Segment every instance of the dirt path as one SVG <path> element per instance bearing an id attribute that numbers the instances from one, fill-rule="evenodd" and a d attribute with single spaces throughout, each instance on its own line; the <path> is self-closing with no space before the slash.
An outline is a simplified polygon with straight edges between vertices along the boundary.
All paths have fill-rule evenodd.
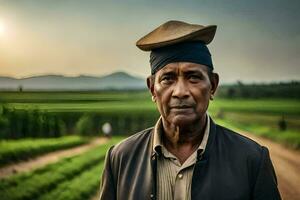
<path id="1" fill-rule="evenodd" d="M 14 164 L 13 164 L 0 168 L 0 179 L 20 172 L 24 172 L 32 170 L 46 165 L 47 164 L 54 163 L 58 161 L 60 159 L 73 156 L 79 154 L 83 153 L 88 150 L 101 144 L 105 143 L 108 140 L 105 138 L 97 138 L 99 139 L 94 139 L 92 142 L 76 147 L 70 149 L 62 150 L 57 151 L 40 156 L 30 160 Z"/>
<path id="2" fill-rule="evenodd" d="M 277 176 L 279 189 L 283 200 L 300 200 L 300 152 L 295 150 L 288 149 L 281 145 L 266 139 L 252 135 L 254 134 L 244 133 L 242 134 L 254 140 L 264 146 L 268 147 L 271 157 Z"/>

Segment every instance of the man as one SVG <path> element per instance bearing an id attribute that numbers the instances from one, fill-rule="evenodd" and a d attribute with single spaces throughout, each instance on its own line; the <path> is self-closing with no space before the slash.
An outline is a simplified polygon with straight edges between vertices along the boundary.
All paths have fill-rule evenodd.
<path id="1" fill-rule="evenodd" d="M 211 42 L 215 34 L 216 26 L 205 26 L 190 24 L 178 21 L 169 21 L 140 39 L 136 44 L 141 50 L 151 51 L 150 60 L 152 74 L 147 80 L 148 87 L 152 95 L 152 99 L 156 104 L 161 116 L 154 128 L 147 129 L 130 137 L 109 150 L 106 159 L 102 179 L 100 200 L 142 200 L 146 199 L 173 200 L 273 200 L 281 199 L 277 187 L 276 177 L 267 148 L 261 146 L 255 142 L 230 130 L 215 124 L 213 120 L 206 114 L 209 103 L 213 98 L 217 88 L 219 79 L 218 74 L 214 73 L 211 55 L 206 45 Z"/>

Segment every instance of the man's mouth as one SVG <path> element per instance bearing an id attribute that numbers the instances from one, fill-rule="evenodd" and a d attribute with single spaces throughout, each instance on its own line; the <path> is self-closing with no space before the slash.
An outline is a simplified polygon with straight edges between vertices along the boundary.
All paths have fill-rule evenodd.
<path id="1" fill-rule="evenodd" d="M 174 109 L 188 109 L 194 107 L 190 105 L 175 105 L 177 106 L 172 106 L 169 108 Z"/>

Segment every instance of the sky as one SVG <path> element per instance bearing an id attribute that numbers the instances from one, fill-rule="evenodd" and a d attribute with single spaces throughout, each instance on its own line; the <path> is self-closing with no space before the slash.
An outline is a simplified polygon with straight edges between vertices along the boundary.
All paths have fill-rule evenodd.
<path id="1" fill-rule="evenodd" d="M 214 40 L 208 46 L 211 52 L 215 69 L 219 74 L 221 83 L 232 83 L 237 81 L 248 82 L 272 82 L 296 80 L 300 80 L 300 1 L 296 0 L 181 0 L 112 0 L 108 1 L 96 0 L 0 0 L 0 76 L 9 76 L 20 78 L 37 75 L 58 74 L 69 76 L 87 75 L 100 76 L 118 71 L 122 71 L 145 78 L 150 74 L 149 57 L 149 52 L 143 52 L 134 45 L 137 40 L 155 28 L 169 20 L 178 20 L 201 25 L 217 25 L 217 31 Z"/>

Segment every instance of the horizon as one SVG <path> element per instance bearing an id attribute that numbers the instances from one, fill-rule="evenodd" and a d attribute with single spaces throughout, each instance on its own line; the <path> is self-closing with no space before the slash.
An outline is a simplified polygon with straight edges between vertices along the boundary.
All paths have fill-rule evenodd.
<path id="1" fill-rule="evenodd" d="M 98 75 L 81 74 L 72 76 L 73 75 L 55 74 L 44 74 L 28 76 L 21 77 L 5 76 L 4 76 L 0 74 L 0 78 L 11 78 L 17 80 L 29 79 L 32 78 L 50 76 L 58 76 L 64 78 L 77 78 L 82 77 L 97 78 L 101 78 L 109 76 L 115 74 L 121 73 L 125 74 L 134 78 L 143 79 L 147 79 L 141 76 L 135 75 L 134 75 L 124 71 L 115 71 L 108 74 Z M 273 80 L 268 82 L 260 81 L 247 81 L 237 80 L 233 82 L 223 82 L 218 85 L 220 86 L 233 85 L 241 83 L 248 85 L 256 84 L 261 85 L 265 84 L 269 85 L 274 84 L 283 84 L 296 83 L 300 83 L 300 79 L 293 79 L 289 80 Z"/>
<path id="2" fill-rule="evenodd" d="M 116 0 L 110 2 L 90 0 L 65 1 L 54 2 L 50 0 L 39 1 L 35 0 L 20 1 L 14 0 L 0 0 L 0 76 L 5 76 L 17 78 L 54 74 L 60 74 L 68 77 L 85 76 L 103 76 L 119 71 L 123 71 L 132 75 L 145 78 L 150 74 L 149 59 L 149 53 L 140 51 L 134 44 L 138 39 L 161 24 L 171 19 L 205 25 L 214 24 L 218 26 L 215 38 L 208 47 L 211 51 L 216 72 L 220 74 L 221 84 L 232 83 L 239 81 L 245 82 L 286 82 L 300 79 L 300 58 L 298 54 L 300 50 L 300 27 L 299 22 L 300 14 L 297 9 L 300 5 L 300 1 L 292 0 L 287 4 L 279 0 L 249 1 L 244 0 L 238 1 L 230 0 L 226 2 L 217 0 L 209 1 L 190 0 L 185 2 L 178 1 L 154 2 L 130 0 L 120 2 Z"/>

